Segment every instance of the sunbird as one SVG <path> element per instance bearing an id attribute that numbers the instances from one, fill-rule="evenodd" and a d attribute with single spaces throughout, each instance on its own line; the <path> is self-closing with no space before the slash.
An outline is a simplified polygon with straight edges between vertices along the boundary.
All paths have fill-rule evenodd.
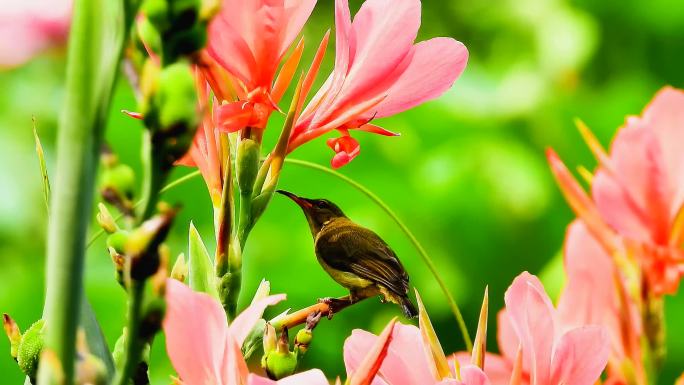
<path id="1" fill-rule="evenodd" d="M 283 190 L 276 191 L 288 197 L 300 206 L 306 217 L 314 240 L 315 252 L 318 262 L 333 279 L 350 291 L 349 300 L 352 304 L 359 300 L 378 295 L 383 300 L 398 304 L 408 318 L 416 317 L 418 313 L 408 296 L 409 286 L 409 277 L 394 251 L 374 232 L 355 223 L 347 217 L 337 205 L 326 199 L 307 199 Z"/>

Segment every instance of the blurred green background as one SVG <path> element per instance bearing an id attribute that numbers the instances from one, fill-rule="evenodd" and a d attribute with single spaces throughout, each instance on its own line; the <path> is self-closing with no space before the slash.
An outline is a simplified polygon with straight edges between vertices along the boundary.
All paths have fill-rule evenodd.
<path id="1" fill-rule="evenodd" d="M 423 3 L 423 25 L 419 39 L 448 35 L 464 42 L 470 50 L 469 66 L 454 88 L 440 99 L 379 123 L 403 135 L 393 139 L 361 133 L 355 135 L 362 144 L 362 155 L 341 171 L 375 191 L 407 222 L 435 260 L 464 313 L 470 329 L 474 331 L 484 287 L 489 284 L 492 327 L 504 293 L 512 278 L 524 270 L 539 274 L 554 299 L 563 284 L 560 250 L 566 226 L 573 217 L 554 183 L 545 162 L 544 149 L 553 146 L 569 165 L 595 165 L 572 121 L 580 116 L 606 145 L 627 114 L 638 114 L 658 89 L 667 84 L 684 88 L 684 2 L 678 0 L 628 1 L 559 0 L 433 1 Z M 63 98 L 64 52 L 53 52 L 0 76 L 0 311 L 12 314 L 23 330 L 40 317 L 44 292 L 44 259 L 46 216 L 31 129 L 31 117 L 36 116 L 38 131 L 44 142 L 50 172 L 54 173 L 54 145 L 56 118 Z M 317 298 L 345 294 L 315 262 L 311 238 L 304 217 L 293 203 L 277 196 L 249 239 L 245 260 L 244 298 L 249 297 L 262 277 L 271 280 L 273 292 L 286 292 L 289 300 L 269 313 L 311 305 Z M 447 352 L 463 349 L 462 338 L 433 278 L 399 228 L 372 202 L 343 182 L 318 171 L 287 165 L 279 186 L 307 197 L 326 197 L 338 203 L 350 217 L 378 232 L 399 254 L 424 300 Z M 320 324 L 304 367 L 322 367 L 330 377 L 343 373 L 342 343 L 354 327 L 378 331 L 399 309 L 370 299 Z M 111 345 L 122 331 L 125 294 L 115 282 L 113 269 L 101 239 L 89 249 L 87 263 L 87 292 Z M 184 204 L 169 242 L 175 254 L 186 250 L 188 223 L 193 220 L 212 249 L 212 210 L 203 181 L 199 177 L 167 194 L 166 200 Z M 135 109 L 132 93 L 125 81 L 120 82 L 109 120 L 107 139 L 122 160 L 138 169 L 141 126 L 120 113 L 120 109 Z M 684 317 L 684 295 L 667 298 L 668 358 L 659 383 L 671 384 L 684 368 L 684 341 L 680 330 Z M 333 21 L 332 1 L 320 1 L 306 30 L 309 59 L 318 40 Z M 165 384 L 172 372 L 164 353 L 163 339 L 157 339 L 152 358 L 153 384 Z M 9 344 L 4 337 L 0 339 L 0 371 L 3 383 L 22 383 L 21 373 L 9 356 Z M 327 165 L 332 154 L 321 139 L 296 150 L 291 156 Z M 272 144 L 282 119 L 276 116 L 266 140 Z M 490 347 L 496 347 L 496 336 L 491 332 Z M 332 66 L 332 55 L 328 53 L 326 69 Z M 179 168 L 176 177 L 191 171 Z"/>

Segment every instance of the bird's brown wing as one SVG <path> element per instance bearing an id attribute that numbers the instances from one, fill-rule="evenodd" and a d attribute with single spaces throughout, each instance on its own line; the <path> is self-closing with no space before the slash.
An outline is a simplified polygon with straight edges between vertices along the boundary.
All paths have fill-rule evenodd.
<path id="1" fill-rule="evenodd" d="M 350 223 L 349 225 L 335 226 L 334 230 L 329 231 L 323 230 L 316 241 L 316 253 L 327 264 L 334 269 L 355 274 L 360 277 L 381 284 L 391 291 L 402 296 L 408 292 L 409 286 L 409 278 L 397 256 L 385 242 L 372 231 Z"/>

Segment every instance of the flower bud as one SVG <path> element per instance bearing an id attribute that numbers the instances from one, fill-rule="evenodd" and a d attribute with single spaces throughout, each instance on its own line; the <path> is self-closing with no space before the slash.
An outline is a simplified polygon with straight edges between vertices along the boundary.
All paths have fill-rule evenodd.
<path id="1" fill-rule="evenodd" d="M 159 31 L 164 31 L 168 29 L 170 25 L 169 15 L 169 4 L 167 0 L 145 0 L 141 8 L 142 13 L 149 19 L 151 25 L 155 27 Z"/>
<path id="2" fill-rule="evenodd" d="M 125 244 L 125 254 L 127 258 L 131 258 L 131 266 L 130 277 L 134 280 L 143 280 L 155 274 L 160 266 L 161 261 L 159 251 L 160 245 L 167 236 L 176 213 L 175 209 L 168 209 L 143 223 L 129 234 Z"/>
<path id="3" fill-rule="evenodd" d="M 159 54 L 162 49 L 162 40 L 161 36 L 160 31 L 151 21 L 149 17 L 142 17 L 136 24 L 136 29 L 141 42 L 142 41 L 146 49 L 150 50 L 154 53 Z"/>
<path id="4" fill-rule="evenodd" d="M 127 165 L 119 163 L 110 167 L 105 167 L 102 172 L 100 180 L 100 191 L 109 190 L 114 191 L 121 197 L 129 200 L 133 198 L 135 187 L 135 174 L 131 167 Z"/>
<path id="5" fill-rule="evenodd" d="M 189 271 L 188 266 L 185 260 L 185 256 L 182 252 L 177 258 L 172 269 L 170 277 L 174 279 L 184 283 L 188 275 Z"/>
<path id="6" fill-rule="evenodd" d="M 45 324 L 44 320 L 39 320 L 32 325 L 23 335 L 17 350 L 17 362 L 22 371 L 31 379 L 35 378 L 37 373 L 39 358 L 44 345 L 44 328 Z"/>
<path id="7" fill-rule="evenodd" d="M 106 243 L 107 247 L 112 249 L 118 253 L 121 254 L 125 253 L 125 247 L 127 240 L 128 242 L 129 234 L 126 230 L 118 230 L 107 237 Z"/>
<path id="8" fill-rule="evenodd" d="M 285 328 L 277 342 L 276 350 L 273 350 L 265 354 L 262 360 L 262 366 L 270 379 L 278 380 L 293 374 L 297 367 L 298 363 L 297 355 L 294 353 L 289 351 L 289 341 L 287 328 Z"/>
<path id="9" fill-rule="evenodd" d="M 236 161 L 237 168 L 236 170 L 238 186 L 240 190 L 241 195 L 251 196 L 259 169 L 260 147 L 259 143 L 251 139 L 247 138 L 241 140 L 238 146 Z"/>
<path id="10" fill-rule="evenodd" d="M 263 342 L 263 348 L 265 355 L 272 352 L 272 351 L 276 350 L 277 340 L 277 334 L 275 328 L 269 323 L 267 323 L 264 329 Z"/>
<path id="11" fill-rule="evenodd" d="M 98 223 L 106 233 L 110 234 L 114 233 L 119 229 L 114 219 L 111 214 L 107 208 L 103 203 L 98 203 L 98 213 L 96 217 Z"/>
<path id="12" fill-rule="evenodd" d="M 207 40 L 207 26 L 201 22 L 187 29 L 175 31 L 169 39 L 164 41 L 164 52 L 165 60 L 174 61 L 183 56 L 192 54 L 200 50 L 205 47 Z"/>
<path id="13" fill-rule="evenodd" d="M 4 329 L 10 342 L 10 350 L 12 358 L 17 359 L 18 349 L 19 345 L 21 341 L 21 333 L 19 328 L 15 321 L 7 314 L 3 314 L 3 323 Z"/>

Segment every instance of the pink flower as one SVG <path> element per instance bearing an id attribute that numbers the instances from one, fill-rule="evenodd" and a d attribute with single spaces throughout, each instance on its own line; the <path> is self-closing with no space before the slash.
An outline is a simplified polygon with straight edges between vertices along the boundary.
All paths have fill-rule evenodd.
<path id="1" fill-rule="evenodd" d="M 70 0 L 25 0 L 21 1 L 12 1 L 4 2 L 0 8 L 0 68 L 17 66 L 22 64 L 43 51 L 53 46 L 63 45 L 66 41 L 70 24 L 72 3 Z"/>
<path id="2" fill-rule="evenodd" d="M 421 4 L 419 0 L 367 0 L 351 22 L 348 0 L 336 0 L 336 60 L 333 72 L 299 117 L 290 137 L 289 151 L 311 140 L 335 129 L 341 131 L 342 139 L 328 143 L 337 154 L 331 165 L 336 168 L 350 162 L 359 152 L 358 142 L 349 137 L 349 128 L 386 135 L 398 135 L 369 123 L 375 118 L 386 117 L 411 108 L 439 96 L 449 89 L 465 68 L 468 56 L 467 50 L 463 44 L 450 38 L 437 38 L 414 44 L 420 24 Z"/>
<path id="3" fill-rule="evenodd" d="M 548 155 L 550 164 L 562 191 L 577 214 L 587 225 L 596 239 L 612 254 L 627 252 L 636 262 L 644 276 L 642 292 L 658 295 L 675 293 L 684 270 L 684 253 L 681 248 L 684 241 L 684 155 L 678 146 L 684 138 L 684 92 L 670 87 L 666 87 L 659 91 L 640 117 L 630 117 L 615 137 L 610 153 L 605 152 L 588 130 L 584 133 L 591 148 L 599 161 L 599 167 L 591 182 L 591 199 L 573 178 L 567 169 L 551 150 Z"/>
<path id="4" fill-rule="evenodd" d="M 485 360 L 485 372 L 494 385 L 510 383 L 520 354 L 521 363 L 520 382 L 535 385 L 558 385 L 562 384 L 585 385 L 594 384 L 599 378 L 607 363 L 610 349 L 610 340 L 606 328 L 602 326 L 568 325 L 562 317 L 561 309 L 555 310 L 540 281 L 534 276 L 524 272 L 515 279 L 505 294 L 506 308 L 498 314 L 498 338 L 501 355 L 488 354 Z"/>
<path id="5" fill-rule="evenodd" d="M 209 89 L 206 79 L 200 70 L 196 70 L 195 73 L 198 95 L 199 107 L 203 117 L 198 128 L 190 148 L 187 154 L 177 162 L 177 164 L 192 167 L 197 167 L 200 171 L 207 185 L 212 202 L 216 208 L 220 203 L 223 186 L 223 175 L 222 164 L 224 164 L 223 159 L 227 154 L 224 154 L 222 148 L 220 140 L 220 131 L 216 129 L 218 118 L 213 112 L 209 99 Z M 214 104 L 219 103 L 214 99 Z"/>
<path id="6" fill-rule="evenodd" d="M 221 128 L 228 131 L 235 131 L 248 126 L 263 129 L 271 113 L 290 82 L 294 73 L 293 66 L 283 65 L 283 70 L 276 81 L 276 73 L 287 50 L 289 49 L 313 10 L 317 0 L 223 0 L 221 11 L 210 23 L 207 49 L 209 54 L 229 75 L 237 101 L 219 107 L 230 124 L 223 124 Z M 226 89 L 224 74 L 217 73 L 218 68 L 213 67 L 213 73 L 208 76 L 220 102 L 231 99 L 222 90 Z M 293 54 L 298 62 L 301 52 L 298 46 L 299 51 Z M 206 68 L 212 71 L 212 65 Z"/>
<path id="7" fill-rule="evenodd" d="M 593 237 L 581 220 L 576 220 L 569 226 L 565 243 L 565 267 L 567 283 L 558 302 L 558 317 L 566 329 L 586 325 L 602 325 L 606 327 L 611 341 L 611 351 L 608 367 L 608 379 L 627 382 L 623 372 L 627 359 L 639 378 L 643 378 L 643 368 L 641 364 L 641 354 L 640 339 L 642 334 L 640 313 L 636 304 L 629 300 L 621 274 L 616 268 L 612 258 Z"/>
<path id="8" fill-rule="evenodd" d="M 250 374 L 241 351 L 242 344 L 256 323 L 261 317 L 266 307 L 273 305 L 285 299 L 285 295 L 273 295 L 257 301 L 240 314 L 229 326 L 223 309 L 217 300 L 207 294 L 194 292 L 188 287 L 178 281 L 169 279 L 166 288 L 167 312 L 163 325 L 166 337 L 167 353 L 182 382 L 187 385 L 213 384 L 220 385 L 294 384 L 311 385 L 328 385 L 327 380 L 320 370 L 312 370 L 291 376 L 283 380 L 275 382 Z"/>
<path id="9" fill-rule="evenodd" d="M 658 294 L 674 294 L 684 271 L 684 254 L 681 248 L 684 241 L 684 155 L 681 145 L 684 141 L 684 92 L 670 87 L 666 87 L 659 91 L 640 117 L 629 117 L 625 125 L 619 131 L 612 145 L 608 159 L 601 164 L 592 182 L 592 196 L 603 219 L 622 236 L 638 243 L 638 255 L 647 280 L 648 289 Z"/>
<path id="10" fill-rule="evenodd" d="M 430 355 L 431 347 L 427 346 L 418 327 L 397 323 L 392 332 L 392 340 L 389 345 L 387 354 L 372 384 L 377 385 L 480 385 L 488 385 L 489 381 L 485 374 L 477 367 L 472 365 L 465 365 L 460 370 L 461 381 L 456 380 L 455 375 L 451 378 L 441 378 Z M 363 356 L 377 341 L 379 337 L 369 332 L 357 329 L 353 331 L 351 336 L 345 341 L 344 352 L 345 362 L 348 372 L 352 372 L 358 367 Z"/>

